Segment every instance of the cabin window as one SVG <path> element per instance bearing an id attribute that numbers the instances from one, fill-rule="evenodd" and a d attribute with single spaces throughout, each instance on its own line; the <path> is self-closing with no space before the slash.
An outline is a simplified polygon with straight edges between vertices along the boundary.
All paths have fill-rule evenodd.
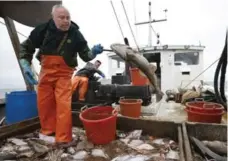
<path id="1" fill-rule="evenodd" d="M 193 65 L 198 65 L 199 63 L 199 53 L 197 52 L 187 52 L 185 53 L 175 53 L 174 58 L 174 62 L 176 63 L 173 63 L 177 66 L 182 64 Z"/>

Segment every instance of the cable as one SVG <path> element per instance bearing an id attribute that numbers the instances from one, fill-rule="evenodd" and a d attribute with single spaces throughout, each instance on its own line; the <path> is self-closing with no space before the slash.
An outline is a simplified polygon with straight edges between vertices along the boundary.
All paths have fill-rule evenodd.
<path id="1" fill-rule="evenodd" d="M 160 41 L 160 43 L 158 44 L 162 45 L 161 41 L 159 39 L 157 36 L 157 34 L 151 24 L 150 25 L 150 26 L 152 29 L 156 37 L 158 38 L 156 39 Z"/>
<path id="2" fill-rule="evenodd" d="M 157 36 L 157 34 L 151 24 L 150 23 L 150 28 L 151 26 L 153 33 L 154 31 L 155 36 Z"/>
<path id="3" fill-rule="evenodd" d="M 123 32 L 119 21 L 117 15 L 113 4 L 112 1 L 110 1 L 115 15 L 116 19 L 120 29 L 123 39 L 125 38 Z"/>
<path id="4" fill-rule="evenodd" d="M 188 87 L 192 82 L 196 80 L 196 79 L 206 71 L 218 61 L 219 61 L 220 58 L 219 58 L 216 60 L 209 66 L 198 75 L 192 80 L 191 79 L 190 83 L 187 84 L 184 88 Z"/>
<path id="5" fill-rule="evenodd" d="M 16 31 L 17 33 L 26 38 L 28 38 L 28 37 L 21 33 L 22 32 Z M 0 21 L 0 23 L 6 26 L 6 24 Z"/>
<path id="6" fill-rule="evenodd" d="M 139 52 L 139 46 L 138 45 L 135 37 L 132 29 L 127 15 L 126 10 L 124 6 L 123 1 L 121 0 L 122 5 L 125 13 L 126 19 L 127 17 L 128 24 L 132 34 L 133 38 L 138 49 Z"/>
<path id="7" fill-rule="evenodd" d="M 136 13 L 135 0 L 133 0 L 133 4 L 134 8 L 133 7 L 134 16 L 135 24 L 137 22 Z M 138 38 L 138 34 L 137 25 L 135 25 L 136 37 L 137 38 Z"/>

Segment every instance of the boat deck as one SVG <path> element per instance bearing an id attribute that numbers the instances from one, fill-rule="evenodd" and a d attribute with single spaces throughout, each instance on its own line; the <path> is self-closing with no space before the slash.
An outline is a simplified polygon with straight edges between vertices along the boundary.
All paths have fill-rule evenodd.
<path id="1" fill-rule="evenodd" d="M 172 101 L 166 102 L 166 97 L 162 97 L 164 98 L 159 102 L 156 102 L 155 99 L 154 95 L 152 98 L 152 102 L 150 105 L 146 106 L 142 106 L 141 114 L 141 118 L 143 119 L 156 120 L 169 121 L 173 121 L 177 123 L 185 122 L 189 120 L 188 119 L 187 113 L 185 110 L 185 106 L 179 103 L 176 103 Z M 224 114 L 224 117 L 222 119 L 221 124 L 227 124 L 227 119 Z M 118 108 L 119 105 L 114 105 Z"/>
<path id="2" fill-rule="evenodd" d="M 162 97 L 164 98 L 159 102 L 156 102 L 155 98 L 156 97 L 152 96 L 152 102 L 150 105 L 146 106 L 142 106 L 141 114 L 141 118 L 143 119 L 156 120 L 173 121 L 179 123 L 187 121 L 187 113 L 185 110 L 185 106 L 184 106 L 179 103 L 171 102 L 173 101 L 167 102 L 165 101 L 166 97 Z M 1 104 L 0 107 L 0 121 L 5 115 L 5 108 L 4 104 Z M 224 118 L 223 116 L 221 124 L 227 124 L 227 120 L 225 116 Z M 119 105 L 113 104 L 113 107 L 118 109 L 119 107 Z"/>
<path id="3" fill-rule="evenodd" d="M 168 104 L 165 100 L 166 98 L 164 97 L 161 101 L 157 102 L 156 101 L 154 96 L 152 96 L 152 102 L 150 105 L 146 106 L 142 106 L 141 113 L 141 118 L 147 119 L 158 120 L 164 120 L 169 121 L 180 122 L 187 121 L 187 114 L 184 109 L 186 107 L 178 103 L 172 102 L 168 102 Z M 119 107 L 119 105 L 112 105 L 118 109 Z"/>

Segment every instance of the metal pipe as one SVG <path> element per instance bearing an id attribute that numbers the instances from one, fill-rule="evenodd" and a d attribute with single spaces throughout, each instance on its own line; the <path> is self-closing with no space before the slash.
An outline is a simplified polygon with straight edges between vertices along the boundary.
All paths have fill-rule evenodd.
<path id="1" fill-rule="evenodd" d="M 109 49 L 103 49 L 103 51 L 113 52 L 113 50 Z"/>
<path id="2" fill-rule="evenodd" d="M 165 21 L 167 21 L 167 19 L 163 19 L 159 20 L 155 20 L 143 22 L 137 23 L 134 24 L 136 25 L 140 25 L 144 24 L 153 23 Z"/>
<path id="3" fill-rule="evenodd" d="M 150 25 L 151 27 L 151 19 L 152 21 L 151 14 L 151 2 L 149 2 L 149 32 L 148 43 L 151 48 L 152 44 L 152 35 Z"/>

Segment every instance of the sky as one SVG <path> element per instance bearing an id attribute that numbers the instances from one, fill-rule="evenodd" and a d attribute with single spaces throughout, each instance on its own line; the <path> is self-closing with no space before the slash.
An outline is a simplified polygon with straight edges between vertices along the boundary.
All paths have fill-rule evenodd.
<path id="1" fill-rule="evenodd" d="M 152 19 L 161 19 L 165 18 L 164 9 L 168 9 L 167 16 L 167 21 L 153 24 L 153 28 L 160 34 L 160 40 L 162 45 L 168 44 L 171 45 L 201 45 L 205 46 L 204 55 L 204 68 L 210 65 L 215 60 L 219 58 L 224 47 L 226 30 L 228 26 L 228 12 L 227 8 L 228 4 L 228 0 L 151 0 L 152 6 Z M 91 47 L 96 44 L 102 44 L 104 48 L 109 49 L 112 43 L 123 43 L 123 39 L 113 11 L 110 0 L 63 0 L 63 4 L 68 8 L 71 14 L 72 21 L 76 22 L 79 26 L 81 31 Z M 5 26 L 0 23 L 0 70 L 0 89 L 17 88 L 25 88 L 25 86 L 15 55 L 12 45 Z M 133 31 L 137 41 L 137 45 L 141 47 L 148 45 L 148 34 L 149 30 L 148 25 L 135 26 L 134 23 L 137 22 L 148 21 L 148 0 L 123 0 Z M 112 0 L 114 6 L 122 28 L 125 37 L 129 38 L 130 46 L 136 47 L 120 0 Z M 96 58 L 101 60 L 103 62 L 100 68 L 108 77 L 108 65 L 107 52 L 104 52 Z M 14 21 L 17 30 L 27 36 L 28 36 L 33 28 L 20 24 Z M 209 81 L 213 80 L 216 64 L 204 74 L 205 80 Z M 38 72 L 40 68 L 38 61 L 34 59 L 35 68 Z M 84 63 L 79 57 L 79 68 L 83 67 Z M 153 45 L 156 45 L 156 38 L 153 33 L 152 41 Z M 26 39 L 19 35 L 20 42 Z M 0 18 L 1 23 L 4 20 Z"/>

